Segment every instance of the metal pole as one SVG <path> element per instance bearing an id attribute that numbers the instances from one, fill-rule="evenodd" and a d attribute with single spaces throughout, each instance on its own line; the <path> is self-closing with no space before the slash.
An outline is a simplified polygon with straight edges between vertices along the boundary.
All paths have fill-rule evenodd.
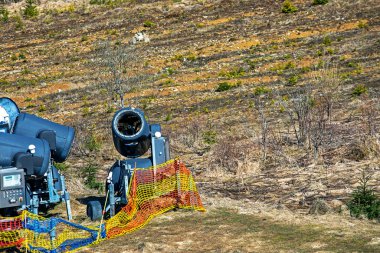
<path id="1" fill-rule="evenodd" d="M 152 141 L 151 139 L 152 147 L 152 158 L 153 162 L 154 174 L 154 183 L 156 183 L 156 168 L 157 164 L 156 157 L 155 142 L 155 137 L 156 136 L 152 135 Z M 156 184 L 153 185 L 156 186 Z"/>
<path id="2" fill-rule="evenodd" d="M 39 204 L 38 193 L 34 192 L 33 191 L 32 204 L 32 211 L 33 213 L 38 215 L 38 210 Z"/>
<path id="3" fill-rule="evenodd" d="M 54 218 L 51 218 L 50 223 L 50 231 L 49 236 L 50 234 L 51 246 L 53 250 L 55 248 L 55 244 L 56 234 L 55 222 Z"/>
<path id="4" fill-rule="evenodd" d="M 180 173 L 179 162 L 180 161 L 176 160 L 174 162 L 176 176 L 177 186 L 177 207 L 178 207 L 180 202 L 181 196 L 181 182 Z"/>
<path id="5" fill-rule="evenodd" d="M 110 210 L 110 217 L 113 217 L 115 214 L 115 201 L 114 188 L 114 184 L 111 182 L 108 186 L 109 190 L 108 188 L 109 194 Z M 107 204 L 106 202 L 105 204 Z"/>
<path id="6" fill-rule="evenodd" d="M 65 182 L 65 178 L 62 174 L 61 177 L 61 184 L 63 192 L 63 197 L 66 204 L 66 208 L 68 220 L 71 221 L 72 219 L 71 206 L 70 199 L 70 195 L 68 191 L 67 192 Z"/>

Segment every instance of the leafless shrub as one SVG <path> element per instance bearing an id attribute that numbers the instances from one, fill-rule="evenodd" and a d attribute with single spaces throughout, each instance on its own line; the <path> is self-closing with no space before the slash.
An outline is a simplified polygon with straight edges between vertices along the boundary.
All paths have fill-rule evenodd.
<path id="1" fill-rule="evenodd" d="M 229 172 L 236 172 L 238 165 L 238 161 L 244 159 L 245 153 L 246 155 L 246 150 L 242 149 L 239 144 L 239 140 L 236 137 L 230 136 L 222 139 L 217 143 L 213 149 L 212 156 L 211 160 L 212 166 L 218 166 Z"/>
<path id="2" fill-rule="evenodd" d="M 294 92 L 288 94 L 288 98 L 285 100 L 279 100 L 281 105 L 288 116 L 288 124 L 296 139 L 298 147 L 301 147 L 312 150 L 315 161 L 319 156 L 321 147 L 332 142 L 332 133 L 334 129 L 333 125 L 331 122 L 333 99 L 331 93 L 324 93 L 321 91 L 316 94 L 312 93 L 311 85 L 300 88 Z"/>
<path id="3" fill-rule="evenodd" d="M 258 114 L 258 118 L 259 120 L 261 133 L 260 136 L 261 136 L 259 141 L 261 149 L 262 155 L 261 160 L 262 158 L 263 163 L 265 164 L 267 157 L 268 148 L 269 136 L 269 125 L 267 117 L 265 111 L 265 101 L 260 97 L 262 96 L 256 96 L 255 99 L 255 108 Z"/>
<path id="4" fill-rule="evenodd" d="M 178 127 L 174 130 L 169 130 L 171 145 L 173 150 L 183 154 L 183 153 L 190 152 L 203 153 L 205 146 L 202 139 L 202 134 L 205 127 L 202 119 L 199 118 L 195 119 L 191 119 L 187 121 L 182 125 Z"/>
<path id="5" fill-rule="evenodd" d="M 321 146 L 327 142 L 328 138 L 328 121 L 331 114 L 329 114 L 329 103 L 327 99 L 323 99 L 323 95 L 314 98 L 314 104 L 311 110 L 308 125 L 309 125 L 308 130 L 309 140 L 311 144 L 313 149 L 314 159 L 317 160 L 318 158 Z"/>
<path id="6" fill-rule="evenodd" d="M 292 129 L 297 141 L 298 146 L 303 145 L 307 138 L 309 130 L 310 117 L 312 102 L 311 88 L 312 87 L 309 86 L 300 88 L 294 92 L 288 94 L 288 99 L 280 102 L 283 107 L 289 118 L 289 125 Z"/>
<path id="7" fill-rule="evenodd" d="M 124 107 L 124 95 L 141 87 L 144 81 L 148 79 L 147 75 L 141 72 L 142 66 L 142 61 L 138 56 L 135 46 L 125 44 L 118 42 L 113 44 L 110 40 L 106 40 L 99 43 L 98 42 L 95 59 L 93 63 L 96 68 L 96 72 L 98 76 L 99 86 L 107 91 L 110 97 L 118 99 L 121 107 Z"/>
<path id="8" fill-rule="evenodd" d="M 355 144 L 351 144 L 348 148 L 348 149 L 345 154 L 345 158 L 355 161 L 359 161 L 363 160 L 367 156 L 365 148 L 363 146 L 356 143 Z"/>
<path id="9" fill-rule="evenodd" d="M 365 127 L 365 133 L 366 131 L 369 136 L 375 136 L 377 133 L 377 124 L 376 120 L 379 115 L 380 105 L 380 100 L 377 98 L 368 98 L 363 101 L 363 104 L 360 109 L 361 113 L 361 118 Z"/>
<path id="10" fill-rule="evenodd" d="M 336 99 L 336 95 L 340 85 L 341 85 L 342 81 L 339 75 L 338 68 L 332 65 L 329 60 L 326 60 L 322 66 L 318 71 L 312 72 L 311 76 L 313 84 L 318 91 L 319 89 L 319 94 L 322 94 L 320 98 L 326 106 L 326 110 L 329 121 L 331 121 L 332 116 L 333 112 L 333 106 Z"/>

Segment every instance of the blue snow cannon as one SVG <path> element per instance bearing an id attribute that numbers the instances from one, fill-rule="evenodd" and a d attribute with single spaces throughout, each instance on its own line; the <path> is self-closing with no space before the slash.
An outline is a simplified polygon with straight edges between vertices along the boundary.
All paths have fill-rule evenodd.
<path id="1" fill-rule="evenodd" d="M 75 132 L 73 128 L 52 122 L 48 120 L 26 113 L 21 113 L 16 103 L 12 100 L 8 98 L 0 98 L 0 214 L 10 216 L 25 209 L 36 214 L 42 211 L 46 211 L 50 209 L 60 202 L 66 202 L 68 219 L 71 219 L 70 197 L 68 191 L 66 190 L 64 177 L 53 164 L 53 162 L 62 162 L 66 160 L 70 152 L 74 140 Z"/>
<path id="2" fill-rule="evenodd" d="M 170 160 L 169 143 L 169 139 L 162 136 L 160 124 L 149 124 L 146 119 L 143 111 L 137 108 L 127 107 L 116 112 L 113 118 L 111 127 L 112 131 L 114 146 L 119 153 L 127 159 L 117 160 L 111 168 L 110 168 L 106 182 L 106 186 L 109 196 L 109 201 L 105 204 L 107 213 L 110 217 L 114 216 L 118 208 L 128 203 L 128 188 L 134 169 L 138 168 L 142 169 L 158 165 Z M 87 205 L 87 215 L 93 220 L 101 219 L 102 215 L 102 204 L 98 201 L 90 201 Z"/>

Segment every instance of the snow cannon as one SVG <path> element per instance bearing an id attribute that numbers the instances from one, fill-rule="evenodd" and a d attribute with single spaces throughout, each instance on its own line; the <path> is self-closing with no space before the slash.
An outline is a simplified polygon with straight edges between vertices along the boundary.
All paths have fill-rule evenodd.
<path id="1" fill-rule="evenodd" d="M 127 159 L 117 160 L 111 168 L 110 168 L 106 182 L 106 187 L 109 197 L 105 207 L 106 212 L 109 217 L 114 216 L 117 210 L 128 203 L 128 186 L 135 168 L 144 169 L 164 163 L 170 160 L 169 141 L 167 137 L 162 136 L 160 124 L 149 124 L 146 119 L 143 111 L 139 109 L 128 107 L 120 110 L 115 113 L 112 122 L 112 131 L 114 146 L 119 153 Z M 98 201 L 89 201 L 87 205 L 87 215 L 93 220 L 99 220 L 102 216 L 102 204 Z"/>
<path id="2" fill-rule="evenodd" d="M 61 125 L 33 115 L 25 113 L 20 113 L 17 118 L 14 125 L 12 133 L 17 135 L 42 139 L 46 140 L 49 144 L 52 154 L 52 159 L 57 162 L 64 162 L 67 158 L 70 152 L 73 143 L 75 132 L 73 128 L 68 126 Z"/>
<path id="3" fill-rule="evenodd" d="M 45 119 L 26 113 L 21 113 L 15 102 L 8 98 L 0 98 L 0 214 L 7 216 L 11 216 L 23 210 L 27 210 L 36 214 L 42 211 L 46 212 L 62 201 L 66 202 L 68 218 L 71 219 L 70 196 L 66 189 L 64 176 L 59 171 L 53 164 L 53 162 L 62 162 L 66 160 L 70 152 L 73 143 L 75 132 L 73 128 L 55 123 Z"/>

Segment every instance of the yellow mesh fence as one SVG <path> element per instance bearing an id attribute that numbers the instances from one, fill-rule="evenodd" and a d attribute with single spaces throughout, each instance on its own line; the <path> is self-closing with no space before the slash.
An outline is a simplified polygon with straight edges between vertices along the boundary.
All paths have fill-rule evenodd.
<path id="1" fill-rule="evenodd" d="M 203 206 L 193 178 L 190 171 L 186 168 L 184 164 L 178 160 L 173 160 L 164 164 L 146 169 L 135 169 L 130 183 L 129 190 L 128 204 L 121 209 L 116 215 L 97 227 L 90 227 L 70 222 L 60 218 L 46 218 L 24 211 L 20 216 L 4 219 L 0 221 L 0 249 L 14 247 L 23 248 L 29 252 L 46 252 L 50 253 L 69 252 L 77 251 L 83 247 L 98 243 L 103 240 L 126 234 L 142 227 L 148 223 L 152 218 L 162 213 L 175 208 L 181 208 L 205 211 Z"/>

